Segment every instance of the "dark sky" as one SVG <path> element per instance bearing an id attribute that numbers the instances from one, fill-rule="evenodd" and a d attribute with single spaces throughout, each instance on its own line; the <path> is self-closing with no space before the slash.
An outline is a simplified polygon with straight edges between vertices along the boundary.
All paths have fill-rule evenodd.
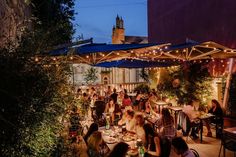
<path id="1" fill-rule="evenodd" d="M 75 10 L 76 12 L 74 24 L 75 26 L 76 32 L 74 36 L 75 38 L 82 34 L 85 40 L 86 39 L 93 37 L 95 42 L 102 43 L 111 43 L 112 26 L 115 25 L 115 19 L 117 15 L 121 16 L 124 20 L 125 34 L 127 35 L 142 36 L 147 36 L 147 0 L 75 0 Z"/>

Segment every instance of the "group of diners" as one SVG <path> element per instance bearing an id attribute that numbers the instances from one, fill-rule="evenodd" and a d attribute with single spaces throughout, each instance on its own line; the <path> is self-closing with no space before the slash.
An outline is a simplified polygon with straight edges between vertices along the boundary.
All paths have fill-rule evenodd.
<path id="1" fill-rule="evenodd" d="M 104 141 L 102 136 L 102 132 L 99 129 L 99 127 L 97 123 L 92 123 L 87 132 L 84 136 L 73 136 L 71 140 L 71 147 L 73 154 L 70 154 L 76 157 L 126 157 L 128 152 L 131 148 L 127 142 L 123 141 L 117 142 L 114 147 L 110 150 L 106 143 Z M 189 150 L 188 146 L 185 141 L 182 137 L 175 137 L 170 141 L 169 139 L 161 137 L 161 136 L 154 131 L 151 125 L 147 123 L 143 126 L 145 134 L 145 138 L 146 142 L 144 144 L 144 156 L 169 157 L 171 149 L 182 157 L 194 157 L 194 154 Z M 172 148 L 171 146 L 172 143 Z"/>
<path id="2" fill-rule="evenodd" d="M 128 95 L 127 90 L 121 88 L 119 92 L 114 88 L 112 93 L 111 87 L 108 87 L 105 98 L 103 100 L 105 104 L 105 108 L 104 113 L 109 113 L 111 116 L 111 125 L 125 125 L 126 131 L 136 134 L 139 139 L 141 139 L 145 147 L 145 152 L 146 156 L 169 156 L 171 147 L 171 140 L 175 151 L 183 157 L 193 157 L 192 151 L 189 151 L 188 147 L 183 139 L 179 137 L 176 137 L 176 133 L 175 122 L 174 118 L 172 117 L 168 108 L 162 108 L 160 116 L 158 113 L 155 102 L 160 99 L 154 90 L 147 94 L 143 94 L 139 90 L 133 100 Z M 115 156 L 119 154 L 119 156 L 126 155 L 129 147 L 126 142 L 120 142 L 115 146 L 113 150 L 109 150 L 102 138 L 102 135 L 98 128 L 99 128 L 97 123 L 93 123 L 87 133 L 84 137 L 84 141 L 86 144 L 86 151 L 89 157 L 104 156 Z M 197 134 L 199 129 L 199 125 L 195 127 L 196 119 L 194 110 L 193 105 L 191 100 L 187 105 L 183 107 L 183 112 L 189 117 L 190 121 L 193 125 L 192 126 L 191 136 L 197 139 Z M 101 98 L 97 93 L 93 87 L 90 93 L 84 93 L 79 96 L 80 98 L 85 100 L 90 101 L 91 106 L 94 106 L 99 99 L 100 102 Z M 223 117 L 223 112 L 217 100 L 213 99 L 211 108 L 208 112 L 219 117 Z M 159 128 L 159 132 L 153 128 L 151 124 L 145 121 L 145 116 L 148 114 L 161 117 L 158 124 Z M 208 131 L 207 136 L 212 136 L 212 135 L 209 123 L 213 122 L 217 123 L 218 119 L 209 119 L 204 122 Z M 115 153 L 118 151 L 119 153 Z"/>

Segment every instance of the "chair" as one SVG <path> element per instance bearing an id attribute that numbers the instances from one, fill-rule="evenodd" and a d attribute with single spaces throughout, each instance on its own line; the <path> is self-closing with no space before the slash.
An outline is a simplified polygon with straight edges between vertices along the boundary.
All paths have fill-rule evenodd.
<path id="1" fill-rule="evenodd" d="M 216 131 L 216 138 L 221 138 L 223 133 L 224 121 L 223 117 L 219 117 L 215 116 L 210 125 L 214 127 Z"/>
<path id="2" fill-rule="evenodd" d="M 225 150 L 227 149 L 234 152 L 234 157 L 236 156 L 235 154 L 236 152 L 236 139 L 235 135 L 233 135 L 229 133 L 223 133 L 221 139 L 221 145 L 218 157 L 222 156 L 221 155 L 221 150 L 223 146 L 223 156 L 225 157 Z"/>
<path id="3" fill-rule="evenodd" d="M 200 157 L 199 153 L 194 149 L 192 148 L 190 148 L 190 151 L 192 151 L 195 157 Z"/>
<path id="4" fill-rule="evenodd" d="M 182 129 L 183 135 L 183 136 L 187 136 L 186 142 L 188 139 L 189 133 L 194 130 L 191 130 L 195 127 L 199 127 L 199 124 L 194 122 L 191 122 L 188 116 L 182 111 L 180 111 L 178 115 L 177 124 L 178 128 L 177 126 L 177 130 L 178 130 Z"/>

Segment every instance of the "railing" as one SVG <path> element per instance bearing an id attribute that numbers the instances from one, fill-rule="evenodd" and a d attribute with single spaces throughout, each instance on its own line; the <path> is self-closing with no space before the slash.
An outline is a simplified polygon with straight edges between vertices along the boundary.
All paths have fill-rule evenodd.
<path id="1" fill-rule="evenodd" d="M 123 88 L 121 89 L 125 89 L 129 92 L 127 93 L 131 93 L 135 91 L 134 90 L 138 85 L 142 84 L 146 84 L 146 82 L 135 82 L 131 83 L 126 83 L 110 84 L 104 84 L 88 85 L 85 87 L 89 88 L 94 87 L 102 97 L 103 96 L 105 95 L 105 92 L 107 89 L 109 85 L 113 91 L 114 88 L 116 88 L 117 92 L 119 92 L 121 87 Z"/>

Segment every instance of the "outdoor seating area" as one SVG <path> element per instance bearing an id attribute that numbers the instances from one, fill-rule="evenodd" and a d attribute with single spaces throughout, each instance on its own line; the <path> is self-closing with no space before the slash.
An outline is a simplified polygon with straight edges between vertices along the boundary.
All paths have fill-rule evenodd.
<path id="1" fill-rule="evenodd" d="M 236 19 L 236 0 L 197 0 L 193 1 L 187 0 L 93 0 L 0 0 L 0 140 L 0 157 L 236 157 Z"/>
<path id="2" fill-rule="evenodd" d="M 147 155 L 151 152 L 151 154 L 161 155 L 162 152 L 168 153 L 163 156 L 170 156 L 177 157 L 178 155 L 171 145 L 171 141 L 176 138 L 183 138 L 191 149 L 200 156 L 226 156 L 232 155 L 235 150 L 233 147 L 233 141 L 227 141 L 227 130 L 230 130 L 230 135 L 235 136 L 236 128 L 224 129 L 222 122 L 223 114 L 220 121 L 217 120 L 215 113 L 208 113 L 203 111 L 195 110 L 193 104 L 175 106 L 162 100 L 158 96 L 157 92 L 153 90 L 149 93 L 144 93 L 140 95 L 138 90 L 134 99 L 131 102 L 131 96 L 128 96 L 124 88 L 117 92 L 113 88 L 113 92 L 109 92 L 110 87 L 105 91 L 106 95 L 102 97 L 96 93 L 100 93 L 92 88 L 84 95 L 79 88 L 77 95 L 78 103 L 73 106 L 74 112 L 79 113 L 78 115 L 82 121 L 79 122 L 82 127 L 77 129 L 77 134 L 69 133 L 70 137 L 68 138 L 80 137 L 84 137 L 90 129 L 92 125 L 97 124 L 97 131 L 101 133 L 101 139 L 104 143 L 105 147 L 99 148 L 98 152 L 104 156 L 109 155 L 117 144 L 123 142 L 129 145 L 126 154 L 128 156 L 139 156 L 143 148 L 143 153 Z M 147 144 L 149 140 L 153 140 L 157 137 L 160 139 L 159 143 L 155 143 L 155 148 L 153 151 Z M 163 146 L 160 142 L 169 141 L 169 145 Z M 149 139 L 145 139 L 150 132 L 151 129 L 154 134 L 149 136 Z M 206 126 L 208 122 L 211 126 L 210 128 L 211 134 Z M 81 113 L 80 106 L 84 106 L 83 109 L 86 112 Z M 86 148 L 82 149 L 90 149 L 89 144 Z M 212 100 L 213 106 L 216 100 Z M 127 104 L 125 99 L 129 100 Z M 219 124 L 221 128 L 217 127 Z M 72 124 L 67 126 L 71 127 Z M 137 98 L 139 99 L 137 104 Z M 150 102 L 153 102 L 152 106 Z M 191 119 L 193 115 L 194 119 Z M 168 118 L 170 121 L 166 121 Z"/>

